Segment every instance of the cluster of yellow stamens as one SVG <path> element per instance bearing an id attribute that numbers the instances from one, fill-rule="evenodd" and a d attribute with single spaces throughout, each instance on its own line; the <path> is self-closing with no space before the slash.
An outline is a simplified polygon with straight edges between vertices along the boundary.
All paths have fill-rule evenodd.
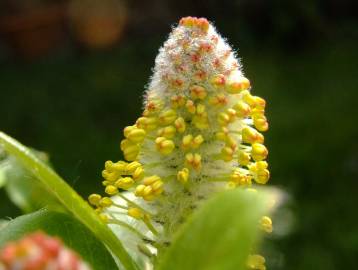
<path id="1" fill-rule="evenodd" d="M 144 112 L 134 125 L 124 128 L 124 138 L 120 145 L 122 151 L 127 162 L 121 161 L 115 162 L 107 161 L 103 173 L 105 192 L 110 196 L 119 195 L 127 205 L 119 205 L 129 217 L 142 220 L 155 236 L 152 240 L 159 245 L 170 242 L 172 233 L 195 207 L 195 197 L 199 200 L 209 197 L 213 189 L 208 189 L 207 194 L 200 187 L 215 182 L 224 187 L 234 188 L 239 186 L 250 187 L 253 181 L 259 184 L 265 184 L 269 178 L 268 164 L 265 160 L 269 152 L 264 145 L 264 136 L 260 133 L 269 129 L 265 114 L 265 100 L 250 93 L 250 82 L 242 73 L 240 65 L 231 49 L 208 22 L 205 18 L 186 17 L 180 20 L 179 25 L 173 31 L 157 57 L 153 76 L 146 96 Z M 102 197 L 95 194 L 90 196 L 89 200 L 102 214 L 109 215 L 106 209 L 115 205 L 109 197 Z M 253 255 L 247 264 L 254 269 L 264 269 L 258 255 Z M 272 223 L 270 217 L 264 217 L 260 222 L 261 228 L 267 232 L 272 232 Z M 129 191 L 136 199 L 130 200 L 118 190 Z"/>

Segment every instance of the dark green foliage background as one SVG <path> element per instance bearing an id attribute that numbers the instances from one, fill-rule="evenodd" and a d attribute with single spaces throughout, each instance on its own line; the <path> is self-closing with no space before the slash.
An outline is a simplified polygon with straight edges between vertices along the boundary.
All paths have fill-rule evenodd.
<path id="1" fill-rule="evenodd" d="M 286 221 L 292 224 L 290 234 L 273 242 L 282 255 L 270 269 L 326 269 L 355 269 L 358 249 L 358 231 L 356 227 L 358 220 L 356 212 L 358 183 L 358 129 L 357 125 L 358 107 L 358 75 L 357 71 L 358 55 L 358 25 L 355 4 L 347 1 L 308 1 L 286 4 L 276 1 L 209 1 L 179 1 L 154 1 L 165 7 L 165 16 L 149 8 L 144 15 L 139 1 L 133 1 L 131 8 L 143 13 L 140 21 L 129 25 L 126 35 L 119 46 L 106 52 L 85 52 L 70 44 L 64 49 L 55 54 L 33 62 L 24 62 L 3 52 L 0 67 L 0 130 L 6 132 L 25 144 L 49 153 L 55 168 L 77 190 L 84 196 L 101 190 L 100 177 L 103 162 L 108 159 L 120 159 L 119 143 L 122 137 L 122 129 L 127 125 L 132 124 L 141 112 L 141 104 L 144 87 L 148 80 L 158 50 L 170 30 L 170 24 L 177 21 L 179 17 L 190 14 L 205 16 L 215 21 L 220 33 L 228 39 L 242 59 L 246 75 L 252 81 L 254 93 L 265 98 L 268 104 L 267 113 L 271 127 L 265 138 L 270 151 L 269 160 L 272 176 L 270 184 L 286 190 L 290 196 L 289 206 L 295 218 Z M 14 217 L 21 212 L 8 202 L 4 192 L 0 190 L 0 216 Z M 276 222 L 287 222 L 283 219 Z"/>

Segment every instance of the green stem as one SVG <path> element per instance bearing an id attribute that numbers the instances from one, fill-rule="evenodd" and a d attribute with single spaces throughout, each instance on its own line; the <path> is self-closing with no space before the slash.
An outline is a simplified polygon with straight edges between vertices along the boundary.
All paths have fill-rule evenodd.
<path id="1" fill-rule="evenodd" d="M 54 194 L 57 198 L 65 207 L 71 213 L 84 224 L 100 239 L 101 239 L 118 258 L 123 266 L 128 270 L 138 270 L 139 268 L 124 248 L 122 244 L 112 231 L 101 221 L 95 212 L 82 197 L 77 194 L 64 180 L 49 167 L 30 152 L 30 150 L 14 139 L 0 131 L 0 145 L 10 154 L 14 156 L 21 162 L 23 166 L 34 174 L 44 185 L 48 190 Z"/>

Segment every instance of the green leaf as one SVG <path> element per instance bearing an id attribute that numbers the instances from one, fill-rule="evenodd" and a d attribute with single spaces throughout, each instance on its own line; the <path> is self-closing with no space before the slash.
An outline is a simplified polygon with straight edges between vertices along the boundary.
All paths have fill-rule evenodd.
<path id="1" fill-rule="evenodd" d="M 5 189 L 9 197 L 13 203 L 25 212 L 32 212 L 40 209 L 44 207 L 55 210 L 64 210 L 60 203 L 52 193 L 47 190 L 45 185 L 40 182 L 31 172 L 27 170 L 13 157 L 9 156 L 0 166 L 0 179 L 2 174 L 6 181 Z M 46 162 L 43 158 L 44 154 L 37 151 L 32 151 L 37 157 Z"/>
<path id="2" fill-rule="evenodd" d="M 267 210 L 267 195 L 262 192 L 255 192 L 239 189 L 224 192 L 218 195 L 204 204 L 182 228 L 176 236 L 175 240 L 159 262 L 158 270 L 196 270 L 200 269 L 211 270 L 239 270 L 246 269 L 245 264 L 251 249 L 258 239 L 259 229 L 259 221 L 261 217 Z"/>
<path id="3" fill-rule="evenodd" d="M 135 270 L 139 268 L 125 249 L 122 244 L 112 231 L 108 228 L 106 224 L 101 221 L 95 212 L 86 201 L 85 201 L 58 175 L 46 164 L 37 157 L 27 148 L 12 138 L 0 131 L 0 146 L 4 148 L 4 150 L 18 159 L 24 167 L 26 169 L 32 172 L 35 177 L 58 199 L 63 206 L 94 233 L 96 237 L 103 241 L 117 257 L 126 270 Z"/>
<path id="4" fill-rule="evenodd" d="M 0 239 L 0 247 L 7 243 L 7 242 L 16 240 L 32 232 L 41 230 L 52 236 L 56 236 L 62 239 L 66 246 L 74 250 L 87 262 L 91 265 L 93 270 L 112 269 L 116 269 L 117 267 L 113 258 L 104 245 L 94 236 L 92 232 L 74 218 L 66 214 L 48 211 L 46 210 L 41 210 L 30 214 L 21 216 L 11 221 L 1 230 Z"/>

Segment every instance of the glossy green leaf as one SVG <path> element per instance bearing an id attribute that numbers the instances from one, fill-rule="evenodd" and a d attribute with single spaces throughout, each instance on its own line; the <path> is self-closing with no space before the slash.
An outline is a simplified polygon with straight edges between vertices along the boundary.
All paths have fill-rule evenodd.
<path id="1" fill-rule="evenodd" d="M 26 147 L 2 132 L 0 132 L 0 145 L 7 153 L 16 157 L 25 169 L 30 171 L 59 201 L 62 205 L 80 221 L 90 229 L 96 236 L 98 238 L 104 242 L 116 256 L 127 270 L 135 270 L 139 268 L 125 249 L 120 241 L 110 229 L 99 218 L 95 212 L 83 198 L 76 193 L 63 179 L 46 164 L 37 157 Z"/>
<path id="2" fill-rule="evenodd" d="M 182 228 L 172 245 L 160 261 L 157 269 L 162 270 L 196 270 L 200 269 L 211 270 L 241 270 L 245 269 L 245 263 L 251 249 L 258 239 L 259 231 L 259 222 L 260 218 L 267 210 L 267 195 L 262 192 L 253 192 L 238 189 L 221 193 L 203 205 Z"/>
<path id="3" fill-rule="evenodd" d="M 113 269 L 117 269 L 117 266 L 112 256 L 101 241 L 100 241 L 94 236 L 92 232 L 74 218 L 66 214 L 44 210 L 40 210 L 31 214 L 21 216 L 11 221 L 1 230 L 0 237 L 0 247 L 7 243 L 9 241 L 13 241 L 18 239 L 29 233 L 40 230 L 47 233 L 47 234 L 61 238 L 65 245 L 74 250 L 87 262 L 91 265 L 93 270 Z"/>

